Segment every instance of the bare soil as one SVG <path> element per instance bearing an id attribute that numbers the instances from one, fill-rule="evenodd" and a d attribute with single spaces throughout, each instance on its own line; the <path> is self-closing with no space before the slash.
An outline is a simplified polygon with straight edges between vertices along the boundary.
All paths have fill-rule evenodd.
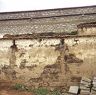
<path id="1" fill-rule="evenodd" d="M 16 90 L 12 87 L 13 83 L 12 82 L 0 81 L 0 95 L 33 95 L 32 92 L 23 91 L 17 90 Z"/>

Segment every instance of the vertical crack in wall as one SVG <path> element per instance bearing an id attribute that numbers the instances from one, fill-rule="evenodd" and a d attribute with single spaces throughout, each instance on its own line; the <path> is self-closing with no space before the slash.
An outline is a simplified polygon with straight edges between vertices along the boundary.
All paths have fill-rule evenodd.
<path id="1" fill-rule="evenodd" d="M 65 74 L 66 76 L 68 69 L 69 71 L 66 60 L 65 59 L 65 55 L 68 55 L 69 51 L 67 44 L 64 42 L 64 39 L 61 39 L 60 47 L 60 51 L 61 61 L 60 63 L 61 67 L 61 75 L 60 79 L 61 81 L 64 77 Z"/>
<path id="2" fill-rule="evenodd" d="M 13 40 L 13 44 L 10 48 L 10 53 L 9 57 L 10 55 L 9 60 L 10 66 L 14 67 L 15 65 L 16 67 L 16 57 L 15 53 L 18 49 L 17 50 L 17 45 L 15 44 L 15 40 Z"/>

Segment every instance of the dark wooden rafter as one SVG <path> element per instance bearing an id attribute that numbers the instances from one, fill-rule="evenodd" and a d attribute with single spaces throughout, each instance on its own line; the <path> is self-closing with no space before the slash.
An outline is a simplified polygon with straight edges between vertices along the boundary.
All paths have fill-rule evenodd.
<path id="1" fill-rule="evenodd" d="M 33 35 L 33 34 L 20 34 L 20 35 L 9 35 L 9 34 L 6 34 L 3 38 L 0 38 L 0 40 L 22 40 L 22 39 L 27 39 L 28 40 L 29 39 L 29 40 L 33 40 L 33 39 L 68 39 L 68 38 L 83 38 L 84 36 L 86 39 L 87 37 L 96 37 L 96 35 L 78 35 L 77 33 L 76 35 L 66 35 L 61 33 L 54 33 L 50 35 L 48 35 L 48 33 L 44 33 L 43 35 L 42 33 L 37 33 Z M 42 34 L 41 36 L 40 34 Z M 47 34 L 45 35 L 45 34 Z M 55 34 L 53 35 L 53 34 Z"/>

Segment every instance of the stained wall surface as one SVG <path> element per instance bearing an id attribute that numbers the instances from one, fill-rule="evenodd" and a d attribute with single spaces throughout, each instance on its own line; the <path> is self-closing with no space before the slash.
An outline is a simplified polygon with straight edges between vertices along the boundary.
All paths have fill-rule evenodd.
<path id="1" fill-rule="evenodd" d="M 56 50 L 57 46 L 59 46 L 60 42 L 60 40 L 58 39 L 49 39 L 51 40 L 46 39 L 48 40 L 43 40 L 40 42 L 37 40 L 20 40 L 16 41 L 17 48 L 16 52 L 13 48 L 13 51 L 11 47 L 12 45 L 12 41 L 0 41 L 0 58 L 1 78 L 7 78 L 10 76 L 11 79 L 13 70 L 16 74 L 15 78 L 20 78 L 25 80 L 27 81 L 31 79 L 32 78 L 36 78 L 40 77 L 42 72 L 43 72 L 45 66 L 50 65 L 56 64 L 57 61 L 59 56 L 60 56 L 60 50 Z M 71 59 L 71 61 L 67 62 L 69 69 L 70 70 L 72 75 L 80 77 L 81 76 L 91 77 L 92 74 L 95 75 L 95 71 L 96 67 L 95 68 L 96 59 L 95 61 L 96 53 L 96 38 L 94 37 L 90 37 L 92 38 L 73 38 L 65 39 L 65 42 L 68 47 L 68 54 L 73 54 L 75 58 L 79 59 L 77 60 L 77 61 L 73 59 Z M 78 61 L 79 60 L 82 60 L 82 62 L 78 62 Z M 8 72 L 8 76 L 6 77 L 6 72 L 7 74 Z M 9 67 L 13 67 L 11 68 L 9 70 Z M 58 63 L 59 65 L 61 64 L 59 63 Z M 77 39 L 77 43 L 76 41 Z M 68 58 L 70 59 L 70 57 Z M 11 70 L 12 68 L 12 72 Z M 2 75 L 3 73 L 3 77 Z M 6 70 L 3 70 L 4 69 Z M 7 70 L 9 71 L 6 71 Z"/>

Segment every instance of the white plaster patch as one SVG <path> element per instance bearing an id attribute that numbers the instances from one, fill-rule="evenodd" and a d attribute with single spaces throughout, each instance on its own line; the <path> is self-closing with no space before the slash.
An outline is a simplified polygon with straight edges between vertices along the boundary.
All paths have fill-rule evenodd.
<path id="1" fill-rule="evenodd" d="M 34 47 L 47 46 L 48 46 L 60 44 L 60 40 L 58 39 L 45 39 L 40 42 L 37 40 L 18 40 L 17 39 L 16 44 L 18 47 L 19 48 L 23 47 L 22 48 L 30 49 L 29 45 L 30 46 Z"/>
<path id="2" fill-rule="evenodd" d="M 0 40 L 0 50 L 5 51 L 9 51 L 7 50 L 11 47 L 9 46 L 13 46 L 11 45 L 13 44 L 11 40 Z"/>

